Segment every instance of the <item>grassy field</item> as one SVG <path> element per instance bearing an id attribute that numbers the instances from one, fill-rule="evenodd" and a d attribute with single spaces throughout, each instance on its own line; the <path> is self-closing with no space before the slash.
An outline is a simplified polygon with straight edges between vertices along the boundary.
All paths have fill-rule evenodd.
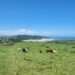
<path id="1" fill-rule="evenodd" d="M 66 43 L 58 42 L 54 42 L 48 43 L 50 42 L 44 43 L 39 43 L 25 42 L 27 43 L 23 42 L 19 42 L 21 43 L 15 43 L 15 44 L 11 46 L 10 44 L 10 46 L 8 45 L 6 46 L 5 44 L 5 46 L 0 44 L 0 75 L 75 75 L 75 42 L 71 43 L 72 42 Z M 48 53 L 46 52 L 47 48 L 45 47 L 48 47 L 56 50 L 56 53 Z M 29 47 L 29 51 L 26 53 L 25 53 L 21 50 L 17 49 L 20 48 L 26 48 L 24 47 Z M 40 49 L 43 52 L 41 53 L 40 54 Z"/>

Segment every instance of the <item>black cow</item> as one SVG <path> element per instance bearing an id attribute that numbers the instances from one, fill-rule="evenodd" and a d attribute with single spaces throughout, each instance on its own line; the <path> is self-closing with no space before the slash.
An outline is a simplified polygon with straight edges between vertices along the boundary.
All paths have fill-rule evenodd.
<path id="1" fill-rule="evenodd" d="M 28 52 L 28 48 L 22 48 L 22 52 Z"/>

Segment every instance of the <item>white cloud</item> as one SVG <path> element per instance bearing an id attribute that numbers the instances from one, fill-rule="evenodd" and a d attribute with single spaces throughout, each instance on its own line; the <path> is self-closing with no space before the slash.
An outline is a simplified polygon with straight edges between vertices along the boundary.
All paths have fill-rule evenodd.
<path id="1" fill-rule="evenodd" d="M 38 31 L 40 30 L 37 31 L 32 29 L 26 28 L 19 28 L 21 29 L 17 29 L 5 30 L 0 30 L 0 35 L 16 35 L 20 34 L 23 35 L 21 34 L 32 35 L 37 35 L 50 36 L 62 36 L 71 35 L 75 35 L 75 32 L 71 31 L 73 32 L 69 31 L 71 32 L 67 32 L 61 31 L 63 32 L 59 32 L 52 30 L 54 31 Z"/>
<path id="2" fill-rule="evenodd" d="M 13 29 L 9 30 L 0 30 L 0 35 L 16 35 L 20 34 L 23 35 L 21 34 L 32 35 L 44 35 L 49 36 L 47 35 L 52 35 L 52 33 L 50 32 L 36 31 L 35 31 L 31 29 L 23 28 L 18 29 L 12 30 Z"/>
<path id="3" fill-rule="evenodd" d="M 32 33 L 33 33 L 31 29 L 27 29 L 21 28 L 22 29 L 11 30 L 13 29 L 9 30 L 0 30 L 0 35 L 12 35 L 25 34 L 32 35 Z"/>
<path id="4" fill-rule="evenodd" d="M 40 30 L 36 31 L 35 31 L 31 29 L 23 28 L 18 29 L 12 30 L 13 29 L 9 30 L 0 30 L 0 35 L 16 35 L 20 34 L 33 35 L 41 35 L 46 36 L 55 35 L 56 33 L 48 31 L 38 31 Z"/>
<path id="5" fill-rule="evenodd" d="M 32 34 L 32 30 L 30 29 L 26 29 L 23 28 L 16 30 L 16 34 L 29 34 L 27 35 Z"/>

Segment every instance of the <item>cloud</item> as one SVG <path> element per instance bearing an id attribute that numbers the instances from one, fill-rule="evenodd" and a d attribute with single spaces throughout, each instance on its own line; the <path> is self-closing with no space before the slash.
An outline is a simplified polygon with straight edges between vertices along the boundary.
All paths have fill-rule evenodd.
<path id="1" fill-rule="evenodd" d="M 51 32 L 43 31 L 38 31 L 40 30 L 37 31 L 32 29 L 26 28 L 19 28 L 21 29 L 17 29 L 5 30 L 0 30 L 0 35 L 10 35 L 8 36 L 13 35 L 20 35 L 18 34 L 23 35 L 25 34 L 26 35 L 39 35 L 48 36 L 53 34 Z"/>
<path id="2" fill-rule="evenodd" d="M 16 35 L 21 34 L 19 35 L 23 34 L 32 35 L 32 33 L 33 33 L 31 29 L 30 29 L 20 28 L 22 29 L 18 29 L 12 30 L 13 29 L 9 30 L 0 30 L 0 35 Z"/>
<path id="3" fill-rule="evenodd" d="M 22 34 L 29 35 L 38 35 L 49 36 L 57 34 L 55 32 L 45 31 L 38 31 L 40 30 L 37 31 L 32 29 L 26 28 L 19 28 L 21 29 L 17 29 L 11 30 L 13 29 L 9 30 L 0 30 L 0 35 L 19 35 L 17 34 L 24 35 Z"/>
<path id="4" fill-rule="evenodd" d="M 26 34 L 30 35 L 34 32 L 30 29 L 26 29 L 23 28 L 16 30 L 16 34 Z"/>
<path id="5" fill-rule="evenodd" d="M 66 36 L 70 35 L 71 36 L 75 35 L 75 32 L 72 31 L 71 33 L 71 31 L 69 32 L 62 31 L 58 32 L 53 30 L 51 31 L 47 31 L 43 30 L 45 31 L 39 31 L 38 29 L 38 31 L 28 28 L 20 28 L 18 29 L 5 30 L 0 30 L 0 35 L 20 35 L 18 34 L 23 35 L 23 34 L 28 35 L 36 35 L 49 36 Z"/>

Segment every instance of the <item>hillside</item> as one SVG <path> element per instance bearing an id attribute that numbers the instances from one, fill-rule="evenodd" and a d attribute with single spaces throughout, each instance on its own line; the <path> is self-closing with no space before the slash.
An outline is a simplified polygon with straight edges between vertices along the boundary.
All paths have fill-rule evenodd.
<path id="1" fill-rule="evenodd" d="M 15 35 L 13 36 L 2 36 L 0 37 L 0 41 L 13 41 L 18 42 L 23 40 L 34 39 L 38 39 L 47 38 L 49 38 L 45 36 L 33 35 Z"/>

